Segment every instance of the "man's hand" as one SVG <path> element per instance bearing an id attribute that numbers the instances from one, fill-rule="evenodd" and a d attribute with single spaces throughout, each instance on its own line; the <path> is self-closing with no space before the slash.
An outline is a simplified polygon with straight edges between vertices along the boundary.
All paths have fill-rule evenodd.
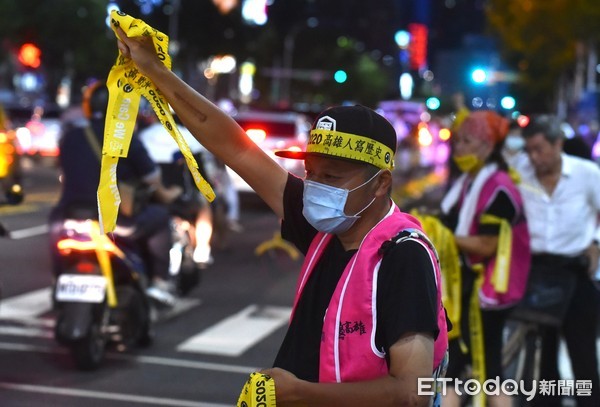
<path id="1" fill-rule="evenodd" d="M 154 70 L 164 67 L 164 66 L 158 57 L 151 37 L 144 36 L 134 37 L 128 37 L 121 27 L 116 27 L 116 31 L 118 35 L 119 39 L 117 44 L 119 49 L 125 58 L 132 59 L 140 71 L 147 76 Z"/>
<path id="2" fill-rule="evenodd" d="M 277 406 L 284 405 L 283 403 L 296 402 L 298 398 L 295 393 L 301 380 L 297 378 L 294 374 L 280 368 L 263 369 L 259 372 L 271 376 L 274 380 L 275 384 L 276 400 Z M 286 404 L 290 406 L 294 404 Z"/>

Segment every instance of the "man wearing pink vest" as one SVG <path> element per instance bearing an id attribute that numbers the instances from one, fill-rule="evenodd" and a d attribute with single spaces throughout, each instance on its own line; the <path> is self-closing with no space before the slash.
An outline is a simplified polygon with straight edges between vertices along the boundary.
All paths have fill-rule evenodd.
<path id="1" fill-rule="evenodd" d="M 289 329 L 272 368 L 262 371 L 274 378 L 277 406 L 369 406 L 428 405 L 432 403 L 431 393 L 421 391 L 420 379 L 431 379 L 442 371 L 448 342 L 445 313 L 441 303 L 440 273 L 435 251 L 424 236 L 417 220 L 399 210 L 389 197 L 397 135 L 389 122 L 372 110 L 362 106 L 334 107 L 321 113 L 312 127 L 307 148 L 304 152 L 281 151 L 280 156 L 305 160 L 306 176 L 303 180 L 289 174 L 257 146 L 231 118 L 169 71 L 158 59 L 151 42 L 144 37 L 128 38 L 121 30 L 119 46 L 124 56 L 132 58 L 141 72 L 152 80 L 189 130 L 206 148 L 241 176 L 282 220 L 282 235 L 297 245 L 306 256 L 299 280 Z"/>

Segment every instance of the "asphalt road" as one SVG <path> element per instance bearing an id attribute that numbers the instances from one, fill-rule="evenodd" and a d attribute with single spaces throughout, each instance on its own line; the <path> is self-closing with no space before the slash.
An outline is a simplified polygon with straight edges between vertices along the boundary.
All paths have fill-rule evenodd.
<path id="1" fill-rule="evenodd" d="M 289 314 L 296 277 L 300 269 L 300 260 L 293 260 L 280 249 L 258 257 L 254 250 L 261 242 L 271 239 L 279 226 L 274 215 L 261 205 L 247 205 L 243 206 L 241 222 L 246 232 L 229 236 L 227 246 L 214 251 L 215 263 L 203 273 L 203 282 L 171 311 L 161 313 L 156 325 L 157 337 L 152 347 L 124 352 L 110 351 L 100 369 L 93 372 L 77 372 L 66 349 L 59 346 L 53 339 L 54 315 L 50 307 L 51 278 L 46 220 L 49 211 L 58 196 L 60 186 L 57 171 L 46 163 L 28 165 L 25 182 L 26 200 L 20 207 L 0 207 L 0 220 L 13 234 L 13 239 L 0 239 L 0 281 L 2 285 L 2 299 L 0 303 L 0 405 L 5 406 L 234 406 L 247 375 L 258 368 L 270 366 L 282 339 Z"/>
<path id="2" fill-rule="evenodd" d="M 0 207 L 0 220 L 12 233 L 12 239 L 0 238 L 0 283 L 2 295 L 0 303 L 0 407 L 44 406 L 85 407 L 100 406 L 170 406 L 215 407 L 234 405 L 250 372 L 271 365 L 284 334 L 301 259 L 293 260 L 283 251 L 275 250 L 258 257 L 254 252 L 260 243 L 270 240 L 278 230 L 278 220 L 264 205 L 256 205 L 256 198 L 243 205 L 241 222 L 246 232 L 229 236 L 227 244 L 214 250 L 215 264 L 204 271 L 202 283 L 170 312 L 162 312 L 156 325 L 157 337 L 152 347 L 124 352 L 110 351 L 100 369 L 93 372 L 77 371 L 66 349 L 57 345 L 53 338 L 54 315 L 51 309 L 50 294 L 51 278 L 46 218 L 60 191 L 57 170 L 47 163 L 28 163 L 24 185 L 26 193 L 25 203 L 15 207 Z M 561 372 L 565 378 L 572 378 L 569 364 L 563 349 L 560 359 Z M 410 202 L 416 206 L 420 204 L 419 197 Z"/>

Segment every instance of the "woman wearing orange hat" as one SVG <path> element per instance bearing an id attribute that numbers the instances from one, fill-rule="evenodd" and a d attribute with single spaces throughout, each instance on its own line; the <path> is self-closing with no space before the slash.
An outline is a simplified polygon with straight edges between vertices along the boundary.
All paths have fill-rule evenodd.
<path id="1" fill-rule="evenodd" d="M 524 295 L 530 262 L 529 235 L 525 219 L 522 199 L 518 190 L 508 173 L 508 167 L 501 153 L 504 141 L 509 129 L 508 121 L 492 111 L 477 111 L 470 114 L 461 124 L 453 138 L 453 159 L 462 175 L 454 182 L 441 204 L 445 223 L 454 232 L 456 244 L 461 256 L 462 303 L 461 320 L 452 322 L 460 325 L 461 337 L 452 340 L 450 346 L 450 362 L 447 374 L 448 378 L 462 378 L 471 355 L 474 377 L 482 383 L 488 379 L 497 379 L 501 384 L 503 377 L 501 361 L 502 333 L 507 318 L 512 308 Z M 465 389 L 459 389 L 449 382 L 450 390 L 444 398 L 444 405 L 458 406 L 460 401 L 458 395 Z M 489 397 L 489 406 L 509 406 L 511 402 L 508 395 L 500 393 Z M 469 313 L 480 316 L 480 323 L 473 323 Z M 466 353 L 463 343 L 468 344 L 470 352 Z"/>

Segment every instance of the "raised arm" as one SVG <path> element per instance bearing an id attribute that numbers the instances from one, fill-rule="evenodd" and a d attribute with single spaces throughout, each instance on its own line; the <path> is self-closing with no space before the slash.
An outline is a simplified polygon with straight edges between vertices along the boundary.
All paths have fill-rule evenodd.
<path id="1" fill-rule="evenodd" d="M 240 175 L 272 209 L 278 217 L 283 218 L 283 193 L 288 173 L 258 147 L 232 118 L 188 85 L 163 65 L 156 55 L 151 39 L 147 37 L 138 37 L 128 38 L 122 29 L 117 28 L 117 32 L 121 40 L 117 43 L 125 58 L 132 58 L 139 69 L 145 75 L 158 87 L 168 102 L 191 133 L 203 146 Z"/>

